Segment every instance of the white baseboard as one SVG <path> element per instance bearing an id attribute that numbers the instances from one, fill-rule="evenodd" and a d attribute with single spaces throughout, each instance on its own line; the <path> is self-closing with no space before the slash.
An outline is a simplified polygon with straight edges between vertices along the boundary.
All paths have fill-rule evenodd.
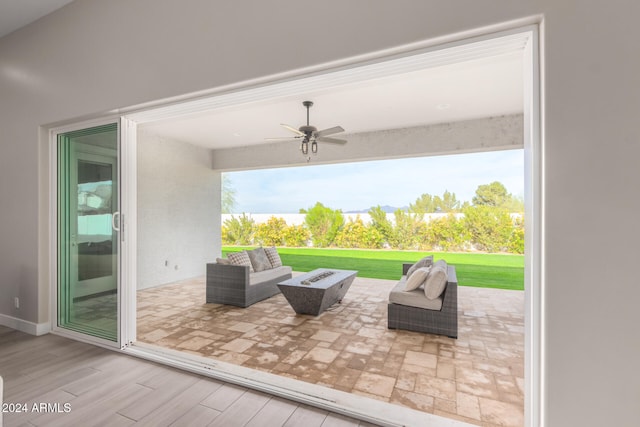
<path id="1" fill-rule="evenodd" d="M 8 315 L 0 314 L 0 325 L 15 329 L 19 331 L 38 336 L 46 334 L 51 331 L 51 325 L 49 322 L 43 323 L 35 323 L 16 318 Z"/>

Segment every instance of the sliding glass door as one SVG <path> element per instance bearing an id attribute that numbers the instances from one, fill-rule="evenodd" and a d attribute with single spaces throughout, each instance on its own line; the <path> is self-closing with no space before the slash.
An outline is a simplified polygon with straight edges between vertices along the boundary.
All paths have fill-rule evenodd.
<path id="1" fill-rule="evenodd" d="M 117 122 L 100 126 L 57 134 L 57 327 L 118 343 L 119 339 L 119 283 L 120 251 L 119 130 Z"/>

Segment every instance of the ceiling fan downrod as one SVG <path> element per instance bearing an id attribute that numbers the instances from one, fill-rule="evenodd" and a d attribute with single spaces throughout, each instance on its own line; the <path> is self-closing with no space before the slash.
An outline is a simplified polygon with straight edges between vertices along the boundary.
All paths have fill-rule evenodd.
<path id="1" fill-rule="evenodd" d="M 307 125 L 308 127 L 310 123 L 309 116 L 309 110 L 312 105 L 313 107 L 313 102 L 311 101 L 304 101 L 303 104 L 303 106 L 305 106 L 307 110 Z"/>

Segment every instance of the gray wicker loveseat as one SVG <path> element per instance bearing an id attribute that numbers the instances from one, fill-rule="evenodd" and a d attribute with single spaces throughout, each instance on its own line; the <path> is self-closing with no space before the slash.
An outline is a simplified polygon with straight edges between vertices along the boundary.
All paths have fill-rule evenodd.
<path id="1" fill-rule="evenodd" d="M 444 267 L 446 281 L 440 294 L 436 295 L 440 289 L 433 292 L 428 297 L 425 289 L 426 281 L 415 289 L 407 290 L 408 273 L 417 274 L 410 269 L 416 270 L 413 264 L 403 264 L 403 275 L 401 279 L 389 294 L 388 313 L 388 329 L 400 329 L 442 335 L 457 339 L 458 333 L 458 319 L 457 280 L 455 267 L 447 264 L 443 261 L 438 261 L 432 268 L 439 264 L 441 272 Z M 428 266 L 417 273 L 422 273 L 424 278 L 428 280 L 429 270 Z"/>
<path id="2" fill-rule="evenodd" d="M 292 269 L 288 266 L 283 266 L 275 248 L 258 248 L 252 251 L 245 251 L 241 253 L 231 254 L 226 259 L 218 258 L 215 263 L 208 263 L 206 277 L 206 302 L 246 307 L 280 293 L 277 283 L 292 278 Z"/>

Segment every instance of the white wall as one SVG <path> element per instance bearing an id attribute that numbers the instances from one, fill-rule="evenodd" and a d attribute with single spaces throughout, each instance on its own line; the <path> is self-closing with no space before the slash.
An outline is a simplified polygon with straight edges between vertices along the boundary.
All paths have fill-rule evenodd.
<path id="1" fill-rule="evenodd" d="M 220 173 L 211 170 L 212 156 L 211 150 L 176 141 L 172 141 L 139 131 L 137 153 L 137 181 L 138 187 L 137 226 L 137 288 L 143 289 L 205 274 L 205 263 L 214 261 L 219 254 L 215 252 L 220 233 L 217 218 L 220 207 Z"/>
<path id="2" fill-rule="evenodd" d="M 633 192 L 633 183 L 640 182 L 638 131 L 640 56 L 638 52 L 640 3 L 622 0 L 602 1 L 521 0 L 449 1 L 291 0 L 215 2 L 204 0 L 79 0 L 39 21 L 0 40 L 0 121 L 2 152 L 0 159 L 0 287 L 0 313 L 36 323 L 49 320 L 47 143 L 38 126 L 277 73 L 302 68 L 535 15 L 544 14 L 544 107 L 543 258 L 545 340 L 542 353 L 546 368 L 543 385 L 546 408 L 544 418 L 548 426 L 635 426 L 640 418 L 640 375 L 637 363 L 640 346 L 637 273 L 640 199 Z M 15 293 L 21 293 L 21 308 L 15 312 L 11 303 Z M 601 221 L 615 210 L 616 221 Z"/>
<path id="3" fill-rule="evenodd" d="M 284 219 L 287 225 L 302 225 L 305 221 L 306 214 L 292 214 L 288 213 L 284 214 L 260 214 L 246 213 L 247 216 L 254 220 L 256 224 L 262 224 L 267 222 L 272 217 Z M 369 224 L 371 221 L 371 216 L 367 213 L 343 213 L 345 222 L 358 220 L 358 218 L 364 222 L 362 223 Z M 450 213 L 428 213 L 424 215 L 424 221 L 430 221 L 434 219 L 446 218 Z M 242 216 L 244 214 L 221 214 L 221 221 L 224 225 L 225 221 Z M 389 212 L 386 216 L 388 220 L 394 223 L 395 221 L 395 215 Z M 465 214 L 459 213 L 452 214 L 458 218 L 463 218 Z M 512 214 L 512 216 L 519 216 L 519 214 Z"/>

